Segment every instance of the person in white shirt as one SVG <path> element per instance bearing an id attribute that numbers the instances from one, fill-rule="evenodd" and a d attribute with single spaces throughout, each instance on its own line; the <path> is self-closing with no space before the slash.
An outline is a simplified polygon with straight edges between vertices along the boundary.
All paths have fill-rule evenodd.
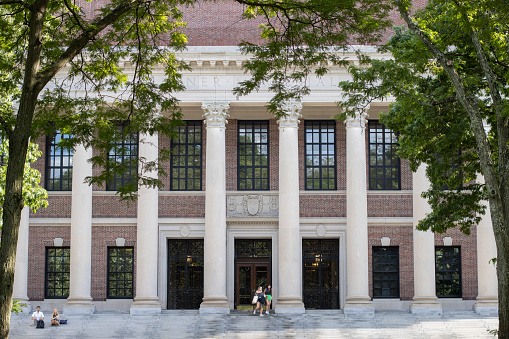
<path id="1" fill-rule="evenodd" d="M 37 306 L 36 308 L 36 312 L 33 312 L 32 317 L 32 318 L 34 321 L 34 326 L 38 320 L 44 320 L 44 316 L 43 312 L 40 311 L 40 306 Z"/>

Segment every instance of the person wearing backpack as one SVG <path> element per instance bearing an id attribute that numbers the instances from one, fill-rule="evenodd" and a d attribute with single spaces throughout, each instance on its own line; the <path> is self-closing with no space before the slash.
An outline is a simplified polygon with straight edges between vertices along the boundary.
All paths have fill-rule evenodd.
<path id="1" fill-rule="evenodd" d="M 257 305 L 254 311 L 253 310 L 253 314 L 256 314 L 256 312 L 259 308 L 260 310 L 260 316 L 263 316 L 263 311 L 265 303 L 265 295 L 263 291 L 263 287 L 261 286 L 260 285 L 255 293 L 258 296 Z"/>

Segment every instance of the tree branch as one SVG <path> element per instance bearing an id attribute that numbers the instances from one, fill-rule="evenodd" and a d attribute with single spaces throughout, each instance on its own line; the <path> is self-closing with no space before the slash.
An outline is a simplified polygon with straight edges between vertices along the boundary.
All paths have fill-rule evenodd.
<path id="1" fill-rule="evenodd" d="M 29 9 L 31 8 L 31 5 L 28 4 L 23 1 L 19 0 L 2 0 L 4 1 L 0 1 L 0 6 L 7 5 L 18 4 L 23 6 L 24 8 Z"/>
<path id="2" fill-rule="evenodd" d="M 119 17 L 133 9 L 137 4 L 143 2 L 140 0 L 127 0 L 115 8 L 103 18 L 99 18 L 92 23 L 89 28 L 72 41 L 66 51 L 63 52 L 61 56 L 46 69 L 39 73 L 36 89 L 39 93 L 49 81 L 86 46 L 86 44 L 108 26 L 119 18 Z"/>

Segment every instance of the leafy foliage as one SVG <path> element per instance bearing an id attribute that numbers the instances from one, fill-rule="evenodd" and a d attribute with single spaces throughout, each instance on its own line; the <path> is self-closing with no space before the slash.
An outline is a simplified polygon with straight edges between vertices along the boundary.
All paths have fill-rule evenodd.
<path id="1" fill-rule="evenodd" d="M 35 213 L 37 209 L 47 207 L 48 204 L 47 199 L 48 196 L 46 190 L 40 186 L 40 179 L 41 175 L 39 171 L 31 167 L 30 164 L 35 162 L 42 154 L 42 152 L 38 150 L 38 144 L 30 143 L 25 165 L 23 176 L 23 188 L 22 193 L 24 205 L 29 207 Z M 2 154 L 2 162 L 0 168 L 0 204 L 3 205 L 5 197 L 5 187 L 6 173 L 9 159 L 8 152 L 8 140 L 3 140 L 0 144 L 0 154 Z M 2 219 L 3 209 L 0 209 L 0 231 L 2 227 Z"/>
<path id="2" fill-rule="evenodd" d="M 262 26 L 262 35 L 266 40 L 266 44 L 258 45 L 246 42 L 240 45 L 242 52 L 252 54 L 253 58 L 244 65 L 245 70 L 251 74 L 251 79 L 241 82 L 234 91 L 239 95 L 245 95 L 266 85 L 274 94 L 267 108 L 278 117 L 285 114 L 281 111 L 281 103 L 290 100 L 299 100 L 311 91 L 306 81 L 309 75 L 324 76 L 332 65 L 345 66 L 349 64 L 339 52 L 346 51 L 351 43 L 372 43 L 378 40 L 383 32 L 390 24 L 388 15 L 391 8 L 389 1 L 364 0 L 360 1 L 325 0 L 290 0 L 286 1 L 268 0 L 253 1 L 249 0 L 238 0 L 237 2 L 248 5 L 244 14 L 247 18 L 262 16 L 266 18 L 267 23 Z"/>

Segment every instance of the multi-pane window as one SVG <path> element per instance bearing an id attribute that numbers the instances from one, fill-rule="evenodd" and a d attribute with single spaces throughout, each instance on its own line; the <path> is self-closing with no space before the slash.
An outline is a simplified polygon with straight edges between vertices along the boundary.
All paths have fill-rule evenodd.
<path id="1" fill-rule="evenodd" d="M 376 190 L 400 190 L 400 157 L 396 154 L 397 144 L 397 137 L 394 132 L 377 121 L 369 120 L 369 189 Z"/>
<path id="2" fill-rule="evenodd" d="M 46 252 L 45 286 L 45 298 L 67 298 L 69 294 L 70 266 L 70 247 L 47 247 Z"/>
<path id="3" fill-rule="evenodd" d="M 66 191 L 72 189 L 72 176 L 73 154 L 72 149 L 60 145 L 62 141 L 71 137 L 58 131 L 51 136 L 47 136 L 46 147 L 46 189 L 53 191 Z"/>
<path id="4" fill-rule="evenodd" d="M 269 190 L 269 121 L 238 121 L 238 190 Z"/>
<path id="5" fill-rule="evenodd" d="M 185 126 L 179 126 L 178 135 L 172 142 L 171 169 L 171 190 L 201 190 L 202 182 L 202 121 L 187 121 Z"/>
<path id="6" fill-rule="evenodd" d="M 107 287 L 107 298 L 133 298 L 133 283 L 134 261 L 134 247 L 108 247 L 108 264 Z"/>
<path id="7" fill-rule="evenodd" d="M 130 183 L 136 178 L 138 166 L 138 135 L 136 132 L 130 133 L 125 133 L 126 125 L 122 124 L 118 126 L 117 134 L 124 136 L 112 144 L 108 156 L 108 167 L 111 169 L 115 163 L 115 166 L 121 170 L 113 172 L 113 178 L 107 182 L 106 189 L 110 191 L 115 190 Z"/>
<path id="8" fill-rule="evenodd" d="M 395 246 L 375 246 L 372 248 L 373 280 L 373 298 L 399 298 L 399 247 Z"/>
<path id="9" fill-rule="evenodd" d="M 437 246 L 435 249 L 435 264 L 436 286 L 436 292 L 438 297 L 462 297 L 461 276 L 461 262 L 460 247 L 444 246 Z"/>
<path id="10" fill-rule="evenodd" d="M 335 121 L 305 121 L 305 184 L 306 190 L 336 190 L 336 158 L 335 135 Z"/>

